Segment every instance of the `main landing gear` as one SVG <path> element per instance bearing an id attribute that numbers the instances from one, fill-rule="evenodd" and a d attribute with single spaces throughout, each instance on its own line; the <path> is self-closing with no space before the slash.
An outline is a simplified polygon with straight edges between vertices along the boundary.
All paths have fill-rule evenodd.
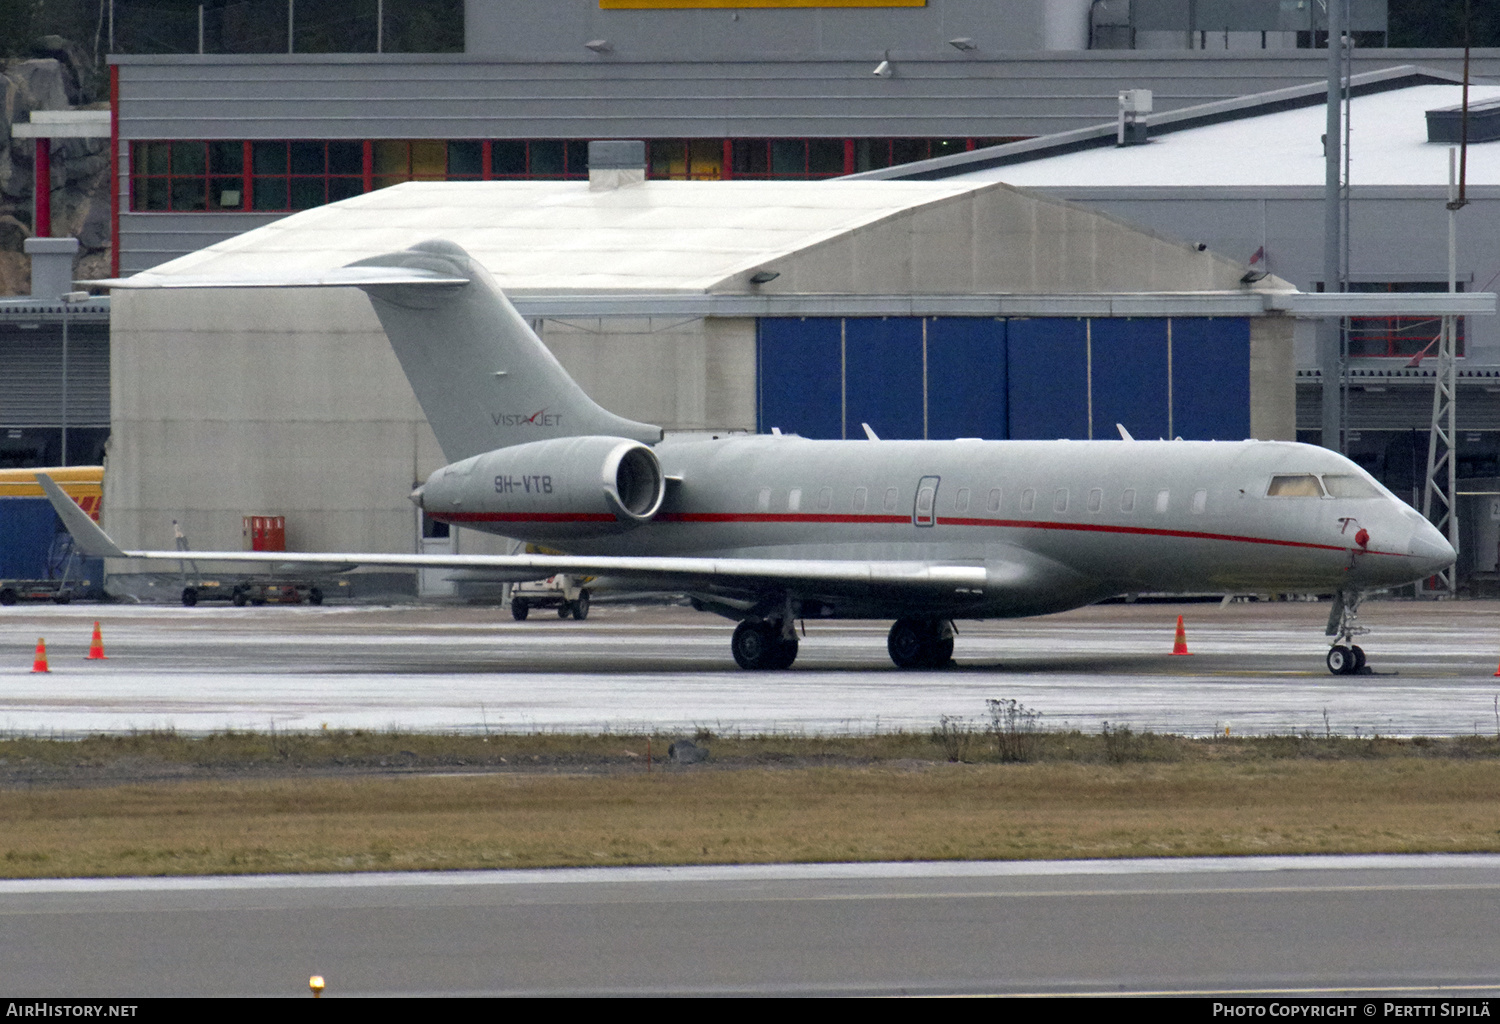
<path id="1" fill-rule="evenodd" d="M 1330 672 L 1337 675 L 1350 675 L 1357 674 L 1366 669 L 1366 656 L 1362 648 L 1352 642 L 1354 637 L 1368 633 L 1368 628 L 1357 625 L 1357 612 L 1362 596 L 1358 591 L 1339 591 L 1335 595 L 1326 630 L 1325 635 L 1336 638 L 1326 657 L 1326 663 Z"/>
<path id="2" fill-rule="evenodd" d="M 798 639 L 789 627 L 791 619 L 781 621 L 755 620 L 742 620 L 734 631 L 731 644 L 733 656 L 740 667 L 749 670 L 782 670 L 790 667 L 798 654 Z"/>
<path id="3" fill-rule="evenodd" d="M 898 619 L 892 627 L 888 637 L 888 652 L 896 666 L 903 669 L 930 669 L 947 667 L 952 661 L 955 631 L 951 620 L 913 619 Z"/>

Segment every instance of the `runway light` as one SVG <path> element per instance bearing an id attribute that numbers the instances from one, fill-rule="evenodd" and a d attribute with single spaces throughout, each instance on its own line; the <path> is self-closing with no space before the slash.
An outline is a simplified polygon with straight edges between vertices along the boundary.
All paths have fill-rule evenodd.
<path id="1" fill-rule="evenodd" d="M 314 998 L 320 998 L 325 986 L 325 982 L 323 977 L 319 975 L 315 975 L 310 977 L 308 984 Z"/>

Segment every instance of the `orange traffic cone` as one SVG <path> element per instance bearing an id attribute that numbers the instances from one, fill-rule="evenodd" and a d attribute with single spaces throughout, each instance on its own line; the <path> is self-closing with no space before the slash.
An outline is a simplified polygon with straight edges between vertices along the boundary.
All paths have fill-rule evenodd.
<path id="1" fill-rule="evenodd" d="M 39 638 L 36 649 L 32 673 L 40 672 L 45 673 L 50 671 L 48 664 L 44 639 Z"/>
<path id="2" fill-rule="evenodd" d="M 1494 675 L 1495 678 L 1500 678 L 1500 667 L 1497 667 L 1497 671 Z"/>
<path id="3" fill-rule="evenodd" d="M 1175 640 L 1173 649 L 1171 654 L 1175 656 L 1183 656 L 1191 654 L 1186 645 L 1184 619 L 1180 614 L 1177 619 Z"/>
<path id="4" fill-rule="evenodd" d="M 101 660 L 106 658 L 103 648 L 102 638 L 99 621 L 94 622 L 93 634 L 88 654 L 86 660 Z"/>

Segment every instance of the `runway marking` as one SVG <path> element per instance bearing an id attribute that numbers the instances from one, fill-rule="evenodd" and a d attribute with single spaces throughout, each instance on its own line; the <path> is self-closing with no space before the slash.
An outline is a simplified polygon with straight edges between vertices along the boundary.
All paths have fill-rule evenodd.
<path id="1" fill-rule="evenodd" d="M 1423 993 L 1500 992 L 1500 984 L 1474 984 L 1468 985 L 1312 987 L 1289 988 L 1125 990 L 1121 989 L 1071 990 L 1029 992 L 976 993 L 960 996 L 938 996 L 938 998 L 1059 998 L 1237 996 L 1245 997 L 1283 996 L 1370 995 L 1389 995 Z M 930 998 L 925 995 L 916 995 L 909 998 Z"/>

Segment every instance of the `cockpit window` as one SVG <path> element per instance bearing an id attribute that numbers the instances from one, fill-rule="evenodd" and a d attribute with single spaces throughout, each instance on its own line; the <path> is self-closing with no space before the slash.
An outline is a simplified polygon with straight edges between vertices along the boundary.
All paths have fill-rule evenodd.
<path id="1" fill-rule="evenodd" d="M 1353 474 L 1324 474 L 1323 482 L 1329 495 L 1335 498 L 1358 499 L 1372 499 L 1381 497 L 1380 493 L 1372 483 L 1364 478 Z"/>
<path id="2" fill-rule="evenodd" d="M 1267 493 L 1269 497 L 1305 497 L 1322 498 L 1323 491 L 1317 477 L 1311 474 L 1300 474 L 1296 475 L 1279 475 L 1272 478 Z"/>

